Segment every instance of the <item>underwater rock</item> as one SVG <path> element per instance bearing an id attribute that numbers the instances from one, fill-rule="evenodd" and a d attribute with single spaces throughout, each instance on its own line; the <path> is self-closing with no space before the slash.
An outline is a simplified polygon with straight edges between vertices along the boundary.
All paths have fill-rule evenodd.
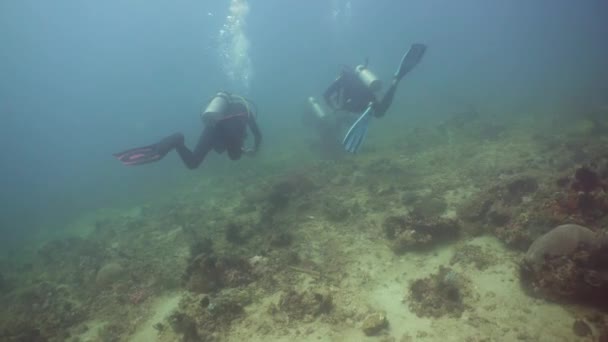
<path id="1" fill-rule="evenodd" d="M 572 327 L 573 331 L 576 335 L 580 337 L 584 337 L 588 336 L 592 334 L 592 331 L 590 327 L 587 323 L 582 320 L 579 319 L 574 322 Z"/>
<path id="2" fill-rule="evenodd" d="M 559 257 L 572 254 L 583 244 L 588 251 L 594 251 L 600 248 L 601 244 L 598 234 L 587 228 L 576 224 L 565 224 L 557 227 L 536 239 L 529 248 L 524 258 L 524 263 L 529 267 L 535 271 L 540 270 L 547 259 Z"/>
<path id="3" fill-rule="evenodd" d="M 282 295 L 278 303 L 278 309 L 288 315 L 290 319 L 310 321 L 314 320 L 318 316 L 322 314 L 328 313 L 333 309 L 332 297 L 328 294 L 320 293 L 322 292 L 308 290 L 300 293 L 294 290 L 290 290 Z"/>
<path id="4" fill-rule="evenodd" d="M 120 280 L 125 274 L 125 269 L 119 264 L 115 262 L 111 262 L 106 264 L 98 270 L 96 277 L 96 284 L 101 288 L 108 287 Z"/>
<path id="5" fill-rule="evenodd" d="M 440 266 L 439 272 L 426 278 L 415 280 L 410 286 L 408 300 L 410 310 L 420 317 L 428 317 L 437 318 L 445 315 L 449 315 L 455 317 L 460 317 L 466 307 L 463 301 L 463 298 L 470 295 L 470 289 L 467 280 L 461 275 L 449 268 Z"/>
<path id="6" fill-rule="evenodd" d="M 364 320 L 362 324 L 362 329 L 364 333 L 368 336 L 373 336 L 378 334 L 384 329 L 388 327 L 389 323 L 384 312 L 376 312 L 367 316 Z"/>
<path id="7" fill-rule="evenodd" d="M 557 227 L 537 239 L 530 247 L 523 260 L 520 270 L 522 286 L 532 294 L 539 295 L 552 300 L 568 300 L 591 304 L 608 309 L 608 236 L 603 232 L 594 232 L 585 227 L 572 224 L 568 224 Z"/>
<path id="8" fill-rule="evenodd" d="M 402 253 L 409 250 L 417 250 L 429 248 L 443 242 L 454 240 L 458 237 L 460 228 L 459 224 L 454 220 L 439 218 L 423 218 L 399 216 L 388 216 L 383 223 L 384 234 L 389 241 L 390 248 L 396 253 Z"/>

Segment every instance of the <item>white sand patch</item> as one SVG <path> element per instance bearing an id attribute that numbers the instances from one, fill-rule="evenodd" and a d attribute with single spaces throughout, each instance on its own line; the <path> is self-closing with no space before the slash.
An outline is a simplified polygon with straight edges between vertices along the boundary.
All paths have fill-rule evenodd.
<path id="1" fill-rule="evenodd" d="M 492 254 L 497 263 L 482 271 L 472 265 L 460 264 L 450 265 L 450 260 L 458 244 L 454 244 L 425 253 L 407 253 L 398 257 L 377 240 L 345 238 L 344 251 L 358 251 L 350 254 L 352 258 L 352 266 L 346 271 L 350 275 L 334 290 L 337 310 L 344 309 L 360 312 L 385 311 L 391 327 L 383 333 L 398 341 L 405 336 L 410 336 L 412 341 L 477 341 L 486 339 L 492 341 L 590 341 L 590 339 L 578 338 L 572 333 L 572 325 L 576 317 L 572 309 L 530 297 L 521 290 L 518 278 L 518 262 L 520 255 L 507 249 L 493 237 L 478 237 L 465 243 L 480 246 Z M 319 319 L 312 323 L 294 322 L 293 326 L 276 329 L 267 311 L 269 303 L 278 301 L 279 293 L 248 307 L 246 319 L 235 323 L 227 340 L 233 341 L 262 341 L 376 341 L 379 337 L 366 337 L 360 329 L 361 321 L 348 321 L 338 324 L 328 324 Z M 410 282 L 437 272 L 440 265 L 451 267 L 458 273 L 469 279 L 474 296 L 464 301 L 471 306 L 458 318 L 444 316 L 440 318 L 419 317 L 408 309 L 407 296 Z M 329 231 L 326 236 L 335 237 Z"/>
<path id="2" fill-rule="evenodd" d="M 139 326 L 134 334 L 129 339 L 130 342 L 147 342 L 158 341 L 158 330 L 154 328 L 154 324 L 161 322 L 173 312 L 178 306 L 181 297 L 181 293 L 174 293 L 169 295 L 160 297 L 161 298 L 156 299 L 150 309 L 155 313 L 150 318 Z"/>

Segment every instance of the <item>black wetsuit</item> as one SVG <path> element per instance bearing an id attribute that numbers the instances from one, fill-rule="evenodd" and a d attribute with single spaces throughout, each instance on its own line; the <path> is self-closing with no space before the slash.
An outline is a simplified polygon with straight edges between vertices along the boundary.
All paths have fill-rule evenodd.
<path id="1" fill-rule="evenodd" d="M 243 148 L 248 126 L 254 135 L 254 146 L 252 151 L 246 151 L 254 153 L 259 149 L 262 137 L 255 119 L 255 114 L 241 101 L 230 101 L 225 112 L 220 114 L 212 113 L 203 115 L 204 128 L 195 147 L 192 151 L 184 144 L 184 136 L 181 132 L 173 134 L 152 145 L 132 149 L 113 155 L 126 165 L 139 165 L 157 161 L 161 159 L 169 152 L 175 148 L 184 163 L 190 169 L 195 169 L 202 163 L 209 151 L 214 150 L 219 153 L 226 151 L 231 160 L 238 160 L 244 152 Z"/>
<path id="2" fill-rule="evenodd" d="M 213 149 L 218 153 L 223 153 L 225 150 L 231 160 L 238 160 L 242 156 L 244 143 L 247 133 L 247 126 L 250 128 L 254 136 L 254 143 L 253 152 L 257 151 L 261 142 L 262 137 L 253 113 L 249 113 L 245 105 L 241 103 L 238 102 L 230 104 L 228 109 L 224 116 L 220 118 L 211 118 L 207 120 L 203 118 L 205 122 L 205 127 L 194 150 L 190 151 L 185 145 L 183 141 L 183 135 L 180 143 L 174 146 L 185 165 L 191 169 L 197 168 L 202 162 L 209 151 Z"/>
<path id="3" fill-rule="evenodd" d="M 389 88 L 382 99 L 378 101 L 375 95 L 359 78 L 353 70 L 349 69 L 344 69 L 340 75 L 327 89 L 323 95 L 326 103 L 333 109 L 347 111 L 353 113 L 361 113 L 366 110 L 371 101 L 374 108 L 374 116 L 378 117 L 382 117 L 386 112 L 393 100 L 398 83 L 398 79 L 394 79 Z"/>

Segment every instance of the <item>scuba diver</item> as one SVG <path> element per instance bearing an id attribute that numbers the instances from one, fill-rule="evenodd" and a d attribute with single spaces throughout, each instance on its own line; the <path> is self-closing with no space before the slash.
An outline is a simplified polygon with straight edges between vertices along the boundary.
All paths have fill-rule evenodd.
<path id="1" fill-rule="evenodd" d="M 389 88 L 380 100 L 374 94 L 381 89 L 382 83 L 367 67 L 367 62 L 363 65 L 359 65 L 355 68 L 344 68 L 340 74 L 324 92 L 323 97 L 326 103 L 333 112 L 343 111 L 353 113 L 363 113 L 349 129 L 342 143 L 347 152 L 356 153 L 361 145 L 367 133 L 368 126 L 371 116 L 383 117 L 392 103 L 397 87 L 402 78 L 420 62 L 426 50 L 426 44 L 413 44 L 403 57 L 398 69 L 393 78 Z M 323 109 L 312 96 L 309 101 L 313 112 L 320 121 L 329 121 Z M 335 131 L 335 129 L 324 129 L 325 132 Z M 340 120 L 335 124 L 340 125 Z"/>
<path id="2" fill-rule="evenodd" d="M 251 110 L 253 103 L 249 100 L 237 95 L 219 91 L 211 100 L 201 116 L 204 126 L 198 142 L 193 152 L 185 146 L 183 133 L 176 133 L 169 136 L 152 145 L 130 149 L 113 155 L 124 164 L 129 166 L 150 163 L 160 160 L 171 150 L 175 149 L 188 169 L 195 169 L 201 164 L 209 151 L 213 149 L 220 154 L 227 150 L 230 160 L 239 160 L 243 153 L 251 156 L 258 151 L 262 138 L 261 134 L 256 122 L 256 111 Z M 247 133 L 247 125 L 254 135 L 254 144 L 253 149 L 244 148 L 244 143 Z"/>

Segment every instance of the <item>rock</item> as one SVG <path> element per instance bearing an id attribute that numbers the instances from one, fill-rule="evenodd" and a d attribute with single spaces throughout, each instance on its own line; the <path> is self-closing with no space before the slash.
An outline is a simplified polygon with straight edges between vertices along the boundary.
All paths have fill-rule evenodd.
<path id="1" fill-rule="evenodd" d="M 120 280 L 123 276 L 125 272 L 124 268 L 119 264 L 115 262 L 111 262 L 106 264 L 98 270 L 96 277 L 96 284 L 101 287 L 107 287 Z"/>
<path id="2" fill-rule="evenodd" d="M 572 224 L 557 227 L 537 239 L 530 247 L 521 265 L 520 272 L 520 277 L 524 289 L 528 290 L 533 295 L 541 295 L 547 299 L 559 301 L 566 300 L 579 302 L 601 308 L 608 308 L 608 244 L 606 240 L 606 234 L 602 232 L 595 232 L 585 227 Z"/>
<path id="3" fill-rule="evenodd" d="M 576 320 L 573 324 L 573 330 L 576 335 L 580 337 L 584 337 L 588 336 L 592 333 L 591 329 L 587 323 L 582 320 Z"/>
<path id="4" fill-rule="evenodd" d="M 599 242 L 598 235 L 594 232 L 587 228 L 576 224 L 565 224 L 557 227 L 535 240 L 529 248 L 524 259 L 525 263 L 534 270 L 538 270 L 543 264 L 546 258 L 572 254 L 581 244 L 585 244 L 591 249 L 596 249 L 600 247 Z"/>
<path id="5" fill-rule="evenodd" d="M 367 316 L 364 320 L 362 325 L 362 329 L 364 333 L 368 336 L 378 335 L 377 334 L 384 329 L 388 327 L 388 321 L 384 312 L 376 312 Z"/>

